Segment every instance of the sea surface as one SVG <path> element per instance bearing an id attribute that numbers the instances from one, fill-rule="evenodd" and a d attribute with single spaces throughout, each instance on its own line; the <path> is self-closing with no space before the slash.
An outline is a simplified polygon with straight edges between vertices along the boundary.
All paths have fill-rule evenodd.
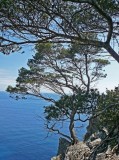
<path id="1" fill-rule="evenodd" d="M 12 98 L 10 98 L 8 93 L 4 92 L 0 92 L 0 160 L 49 160 L 54 156 L 57 154 L 58 143 L 59 137 L 57 134 L 52 134 L 48 135 L 47 133 L 48 133 L 44 125 L 44 120 L 40 117 L 43 117 L 44 106 L 47 106 L 49 103 L 40 99 L 37 99 L 33 97 L 27 98 L 29 99 L 16 100 Z M 79 134 L 79 138 L 81 139 L 85 131 L 84 127 Z M 50 95 L 53 96 L 57 99 L 58 99 L 58 95 Z M 62 131 L 67 132 L 67 128 L 65 131 L 65 129 Z"/>

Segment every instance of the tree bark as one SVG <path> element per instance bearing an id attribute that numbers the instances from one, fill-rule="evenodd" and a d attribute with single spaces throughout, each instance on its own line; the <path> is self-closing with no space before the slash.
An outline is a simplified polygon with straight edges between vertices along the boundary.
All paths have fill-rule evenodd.
<path id="1" fill-rule="evenodd" d="M 77 112 L 73 110 L 70 116 L 70 122 L 69 129 L 72 140 L 72 144 L 76 144 L 78 141 L 78 139 L 75 132 L 74 127 L 74 118 L 76 113 Z"/>

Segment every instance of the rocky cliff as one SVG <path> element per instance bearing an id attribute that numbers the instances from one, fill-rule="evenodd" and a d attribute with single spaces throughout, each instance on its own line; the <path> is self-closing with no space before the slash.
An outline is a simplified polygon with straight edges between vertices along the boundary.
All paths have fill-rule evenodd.
<path id="1" fill-rule="evenodd" d="M 86 143 L 82 142 L 78 142 L 78 143 L 74 145 L 70 145 L 69 144 L 66 139 L 65 142 L 64 139 L 61 138 L 60 141 L 61 142 L 60 145 L 59 145 L 61 150 L 58 150 L 60 154 L 55 157 L 54 157 L 50 160 L 119 160 L 119 155 L 117 153 L 118 146 L 113 147 L 112 149 L 109 147 L 107 147 L 107 148 L 104 152 L 98 153 L 95 152 L 97 145 L 98 147 L 101 143 L 101 140 L 100 142 L 99 138 L 93 141 L 92 142 L 92 147 L 89 147 Z M 63 146 L 63 148 L 61 147 L 61 143 Z M 66 147 L 68 145 L 70 146 Z M 62 149 L 64 148 L 65 148 L 64 150 Z M 62 142 L 64 141 L 64 143 Z"/>

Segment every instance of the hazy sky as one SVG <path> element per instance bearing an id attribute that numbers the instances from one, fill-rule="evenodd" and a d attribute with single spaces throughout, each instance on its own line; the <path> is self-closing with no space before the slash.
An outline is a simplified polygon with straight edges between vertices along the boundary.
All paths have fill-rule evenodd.
<path id="1" fill-rule="evenodd" d="M 6 55 L 0 54 L 0 91 L 2 91 L 6 90 L 7 86 L 10 85 L 14 85 L 15 83 L 15 81 L 18 75 L 18 70 L 22 67 L 26 67 L 27 65 L 27 63 L 28 59 L 32 57 L 32 53 L 30 52 L 22 54 L 18 53 L 13 53 L 9 55 Z"/>
<path id="2" fill-rule="evenodd" d="M 13 53 L 9 55 L 6 55 L 0 54 L 0 91 L 4 91 L 6 89 L 8 85 L 14 85 L 15 83 L 15 79 L 16 79 L 18 74 L 18 70 L 22 67 L 26 67 L 28 59 L 32 57 L 32 53 L 30 52 L 22 54 L 18 53 Z M 113 61 L 112 60 L 111 65 L 107 66 L 106 69 L 105 69 L 108 76 L 104 79 L 100 81 L 97 85 L 98 86 L 100 91 L 105 91 L 105 88 L 112 89 L 116 86 L 118 86 L 119 82 L 119 64 L 117 62 Z"/>

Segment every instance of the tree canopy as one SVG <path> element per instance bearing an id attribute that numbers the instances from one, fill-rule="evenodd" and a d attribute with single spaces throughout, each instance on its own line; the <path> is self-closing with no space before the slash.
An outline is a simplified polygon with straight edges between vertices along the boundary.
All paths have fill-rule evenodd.
<path id="1" fill-rule="evenodd" d="M 75 121 L 84 121 L 90 119 L 87 117 L 83 120 L 80 119 L 81 114 L 88 114 L 88 116 L 92 115 L 92 110 L 96 107 L 96 103 L 98 92 L 91 89 L 96 82 L 102 78 L 105 78 L 106 76 L 104 69 L 104 67 L 108 65 L 109 61 L 99 56 L 97 48 L 91 46 L 85 47 L 78 44 L 74 44 L 68 47 L 67 48 L 60 44 L 55 44 L 48 43 L 44 44 L 36 44 L 36 53 L 33 58 L 28 60 L 28 69 L 22 67 L 19 71 L 19 75 L 16 81 L 17 82 L 16 87 L 8 86 L 7 91 L 14 94 L 17 94 L 17 99 L 19 94 L 24 96 L 27 95 L 32 95 L 46 100 L 52 102 L 52 105 L 45 108 L 45 117 L 47 122 L 46 125 L 48 129 L 58 133 L 69 139 L 74 143 L 78 142 L 75 130 Z M 57 127 L 57 121 L 64 123 L 68 119 L 69 121 L 69 128 L 70 136 L 63 134 Z M 42 87 L 51 91 L 61 96 L 60 100 L 57 101 L 53 98 L 46 95 L 42 93 Z"/>
<path id="2" fill-rule="evenodd" d="M 100 79 L 106 77 L 106 75 L 103 68 L 110 63 L 109 62 L 109 61 L 100 57 L 97 52 L 99 51 L 94 47 L 89 46 L 85 48 L 84 46 L 80 46 L 77 44 L 71 46 L 67 48 L 66 49 L 63 45 L 59 44 L 54 45 L 50 43 L 46 43 L 48 44 L 37 44 L 36 48 L 37 52 L 33 58 L 28 60 L 28 69 L 22 67 L 19 71 L 19 75 L 16 81 L 17 83 L 15 88 L 10 86 L 8 87 L 8 91 L 10 92 L 17 93 L 30 94 L 40 96 L 42 97 L 42 92 L 43 86 L 46 90 L 47 89 L 60 95 L 64 95 L 67 94 L 67 88 L 69 92 L 71 95 L 81 89 L 85 89 L 88 92 L 91 87 Z"/>
<path id="3" fill-rule="evenodd" d="M 95 46 L 99 48 L 103 48 L 105 50 L 118 62 L 119 62 L 118 48 L 119 24 L 118 18 L 119 14 L 119 9 L 118 0 L 100 0 L 96 1 L 92 0 L 58 0 L 37 0 L 33 1 L 29 0 L 24 1 L 22 0 L 0 0 L 0 13 L 1 23 L 0 28 L 1 32 L 0 37 L 0 52 L 7 54 L 12 52 L 17 51 L 26 44 L 46 43 L 48 42 L 55 43 L 59 43 L 70 44 L 78 42 L 78 44 L 83 45 L 90 45 Z M 94 37 L 90 36 L 91 34 L 96 36 Z"/>

